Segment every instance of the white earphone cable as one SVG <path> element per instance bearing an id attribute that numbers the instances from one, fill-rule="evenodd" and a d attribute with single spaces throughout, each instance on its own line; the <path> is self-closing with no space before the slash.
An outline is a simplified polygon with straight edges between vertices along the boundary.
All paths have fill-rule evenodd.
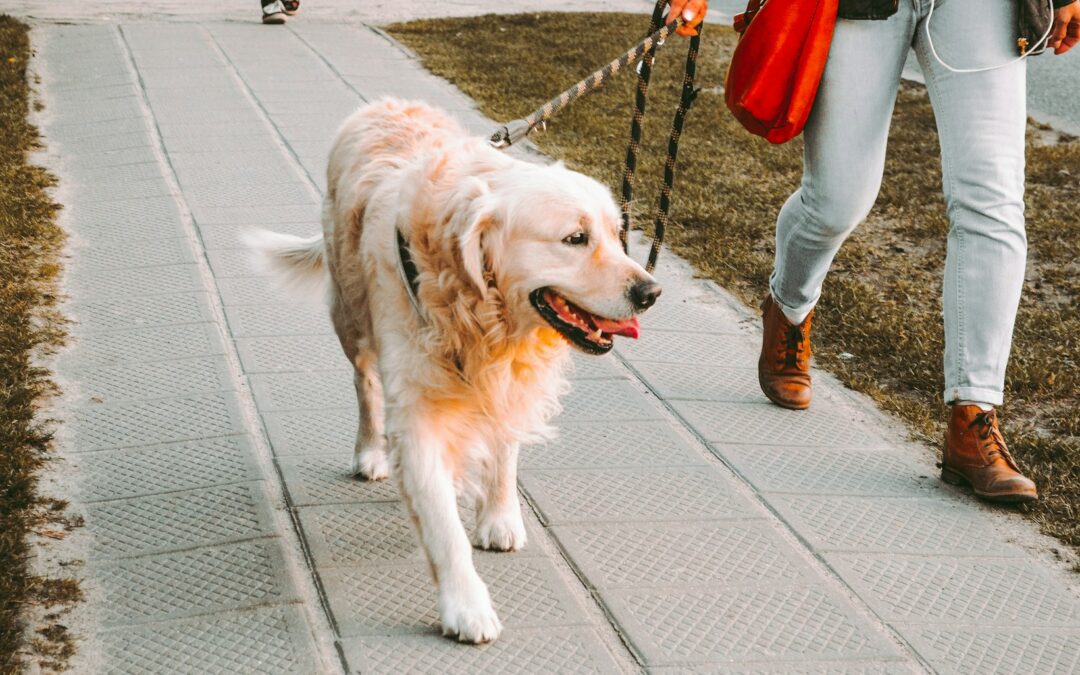
<path id="1" fill-rule="evenodd" d="M 985 72 L 1005 67 L 1024 59 L 1046 42 L 1049 37 L 1053 27 L 1053 19 L 1040 39 L 1019 57 L 998 65 L 978 68 L 956 68 L 944 62 L 935 49 L 930 32 L 930 25 L 937 0 L 930 0 L 930 6 L 924 24 L 925 33 L 928 46 L 933 57 L 942 66 L 953 73 L 976 73 Z M 1054 13 L 1053 0 L 1048 0 L 1052 18 Z"/>

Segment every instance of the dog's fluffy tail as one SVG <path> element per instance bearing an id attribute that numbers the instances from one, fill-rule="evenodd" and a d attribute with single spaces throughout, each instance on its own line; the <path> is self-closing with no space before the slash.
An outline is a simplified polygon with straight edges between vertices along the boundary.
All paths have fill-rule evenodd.
<path id="1" fill-rule="evenodd" d="M 254 230 L 244 235 L 244 241 L 254 254 L 253 262 L 260 271 L 271 273 L 275 281 L 284 287 L 310 293 L 325 292 L 328 280 L 328 272 L 325 260 L 325 247 L 322 235 L 305 238 L 262 230 Z"/>

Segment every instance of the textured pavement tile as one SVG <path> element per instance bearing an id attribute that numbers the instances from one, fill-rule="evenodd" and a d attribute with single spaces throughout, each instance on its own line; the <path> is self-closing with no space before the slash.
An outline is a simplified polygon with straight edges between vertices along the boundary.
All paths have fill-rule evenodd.
<path id="1" fill-rule="evenodd" d="M 216 326 L 210 323 L 165 327 L 143 328 L 76 338 L 73 348 L 61 356 L 62 362 L 67 368 L 104 366 L 126 363 L 155 362 L 165 360 L 217 355 L 223 354 L 223 350 Z"/>
<path id="2" fill-rule="evenodd" d="M 540 511 L 547 525 L 578 522 L 645 520 L 677 520 L 715 518 L 743 518 L 763 515 L 759 508 L 733 493 L 729 480 L 710 467 L 685 467 L 681 468 L 654 468 L 571 471 L 532 470 L 523 472 L 520 482 Z"/>
<path id="3" fill-rule="evenodd" d="M 272 223 L 200 225 L 200 231 L 204 245 L 207 250 L 236 249 L 248 249 L 242 238 L 247 234 L 260 229 L 307 238 L 321 233 L 321 228 L 317 219 L 294 223 Z M 229 281 L 233 279 L 221 279 L 218 283 Z M 279 289 L 278 296 L 282 295 Z"/>
<path id="4" fill-rule="evenodd" d="M 116 202 L 122 204 L 131 200 L 155 197 L 168 197 L 173 193 L 168 183 L 161 176 L 155 176 L 150 178 L 137 180 L 100 182 L 92 184 L 79 186 L 79 200 L 81 204 L 92 204 L 104 202 Z"/>
<path id="5" fill-rule="evenodd" d="M 69 288 L 76 288 L 79 300 L 119 297 L 149 296 L 199 291 L 204 290 L 197 265 L 192 263 L 174 265 L 129 269 L 117 269 L 98 272 L 83 272 L 76 269 L 68 278 Z"/>
<path id="6" fill-rule="evenodd" d="M 717 333 L 737 335 L 746 335 L 738 319 L 730 309 L 725 307 L 712 307 L 696 302 L 687 302 L 674 299 L 663 298 L 642 317 L 643 332 L 658 331 L 672 331 L 702 333 Z"/>
<path id="7" fill-rule="evenodd" d="M 343 636 L 378 635 L 401 633 L 438 633 L 437 595 L 427 563 L 420 562 L 409 565 L 348 567 L 328 570 L 322 574 L 331 608 Z M 506 628 L 547 628 L 588 623 L 585 615 L 577 601 L 572 598 L 551 563 L 545 559 L 508 554 L 488 556 L 477 562 L 477 571 L 488 587 L 497 613 Z"/>
<path id="8" fill-rule="evenodd" d="M 322 568 L 380 564 L 421 563 L 425 558 L 416 535 L 400 501 L 339 504 L 299 508 L 298 512 L 316 566 Z M 503 557 L 528 558 L 544 555 L 539 547 L 531 544 L 514 553 L 474 550 L 474 559 L 479 563 L 482 559 Z M 458 503 L 459 515 L 467 533 L 471 536 L 474 530 L 475 513 L 470 503 L 463 498 Z M 527 504 L 522 505 L 528 539 L 535 541 L 544 536 L 529 513 Z"/>
<path id="9" fill-rule="evenodd" d="M 259 271 L 255 265 L 253 253 L 247 249 L 223 249 L 207 251 L 206 255 L 215 278 L 244 277 L 260 277 L 266 279 L 271 275 Z"/>
<path id="10" fill-rule="evenodd" d="M 152 147 L 152 141 L 148 135 L 125 133 L 124 132 L 76 138 L 71 138 L 55 144 L 56 148 L 64 154 L 89 154 L 146 147 Z M 118 93 L 125 93 L 131 89 L 130 83 L 112 87 L 95 87 L 82 90 L 89 97 L 113 92 Z"/>
<path id="11" fill-rule="evenodd" d="M 74 443 L 70 450 L 76 452 L 224 436 L 244 432 L 234 398 L 228 392 L 181 397 L 138 401 L 78 410 L 73 416 L 70 424 Z"/>
<path id="12" fill-rule="evenodd" d="M 75 248 L 71 252 L 74 264 L 81 272 L 111 270 L 123 270 L 141 267 L 154 267 L 195 262 L 188 242 L 181 238 L 166 238 L 152 241 L 118 241 Z"/>
<path id="13" fill-rule="evenodd" d="M 219 280 L 217 286 L 222 302 L 225 307 L 239 305 L 272 304 L 281 302 L 289 297 L 288 292 L 276 287 L 264 278 L 254 277 L 237 277 Z"/>
<path id="14" fill-rule="evenodd" d="M 781 587 L 771 585 L 766 587 L 721 588 L 696 586 L 674 589 L 609 591 L 605 596 L 605 602 L 648 665 L 669 665 L 722 660 L 733 661 L 766 658 L 835 659 L 896 656 L 896 650 L 853 612 L 842 598 L 817 586 Z"/>
<path id="15" fill-rule="evenodd" d="M 324 333 L 301 336 L 289 336 L 262 338 L 239 339 L 235 341 L 244 370 L 249 373 L 321 371 L 339 369 L 349 372 L 351 367 L 336 336 Z"/>
<path id="16" fill-rule="evenodd" d="M 397 675 L 401 673 L 437 672 L 446 674 L 491 675 L 530 674 L 542 672 L 572 675 L 597 673 L 612 674 L 622 672 L 603 647 L 601 638 L 590 629 L 580 627 L 571 629 L 515 629 L 505 631 L 496 642 L 481 647 L 463 646 L 450 639 L 435 635 L 395 636 L 358 638 L 343 640 L 343 647 L 351 671 L 373 675 Z"/>
<path id="17" fill-rule="evenodd" d="M 785 447 L 723 445 L 713 447 L 713 451 L 728 462 L 761 492 L 847 495 L 944 496 L 948 491 L 937 477 L 937 470 L 928 462 L 919 465 L 912 456 L 884 450 L 867 450 L 847 448 Z"/>
<path id="18" fill-rule="evenodd" d="M 709 462 L 702 453 L 692 447 L 684 432 L 664 420 L 565 423 L 559 425 L 557 437 L 548 443 L 524 447 L 520 453 L 519 466 L 523 469 L 593 468 L 704 465 Z"/>
<path id="19" fill-rule="evenodd" d="M 185 193 L 185 198 L 193 213 L 198 213 L 199 209 L 249 204 L 254 206 L 275 205 L 290 205 L 312 201 L 313 196 L 308 185 L 293 180 L 289 174 L 283 174 L 272 184 L 254 183 L 249 180 L 241 182 L 208 184 L 187 189 Z M 236 140 L 244 137 L 229 136 L 230 140 L 225 146 L 240 145 Z M 166 147 L 177 145 L 183 146 L 176 141 L 166 141 Z M 200 137 L 191 140 L 205 140 Z"/>
<path id="20" fill-rule="evenodd" d="M 127 163 L 116 166 L 97 168 L 93 173 L 93 181 L 79 184 L 78 188 L 81 202 L 81 194 L 97 185 L 103 184 L 124 186 L 130 183 L 152 180 L 161 180 L 163 175 L 160 163 L 156 161 L 148 160 L 147 161 Z M 136 111 L 133 118 L 123 118 L 106 122 L 96 123 L 102 125 L 121 123 L 134 127 L 136 131 L 145 131 L 145 123 L 140 112 Z M 55 133 L 55 127 L 50 127 L 49 134 L 51 138 Z M 81 129 L 82 125 L 72 124 L 72 128 Z"/>
<path id="21" fill-rule="evenodd" d="M 98 452 L 80 459 L 76 458 L 82 477 L 80 484 L 80 501 L 87 502 L 134 497 L 254 480 L 261 475 L 253 460 L 253 452 L 245 436 L 230 436 L 176 443 Z"/>
<path id="22" fill-rule="evenodd" d="M 107 404 L 116 402 L 212 393 L 230 390 L 233 386 L 233 378 L 227 367 L 224 357 L 202 357 L 204 358 L 113 365 L 99 368 L 69 369 L 65 376 L 76 381 L 80 404 L 86 405 Z"/>
<path id="23" fill-rule="evenodd" d="M 387 563 L 422 562 L 424 558 L 419 543 L 400 502 L 374 502 L 359 504 L 338 504 L 326 507 L 303 507 L 297 511 L 315 563 L 318 568 Z"/>
<path id="24" fill-rule="evenodd" d="M 841 575 L 874 610 L 877 614 L 890 623 L 935 623 L 998 625 L 1005 627 L 1030 626 L 1076 626 L 1080 621 L 1080 601 L 1041 567 L 1035 567 L 1027 558 L 995 559 L 957 559 L 950 557 L 909 557 L 859 554 L 827 557 Z"/>
<path id="25" fill-rule="evenodd" d="M 93 572 L 101 585 L 104 601 L 99 606 L 102 624 L 106 626 L 129 625 L 278 603 L 296 601 L 295 593 L 290 587 L 276 540 L 257 540 L 249 542 L 139 558 L 93 564 Z"/>
<path id="26" fill-rule="evenodd" d="M 678 399 L 741 402 L 760 402 L 766 400 L 759 387 L 756 369 L 719 367 L 711 365 L 699 365 L 647 362 L 636 362 L 632 365 L 662 397 L 671 400 Z"/>
<path id="27" fill-rule="evenodd" d="M 180 224 L 180 215 L 173 197 L 155 196 L 121 201 L 109 201 L 76 205 L 63 214 L 78 237 L 70 254 L 82 269 L 125 269 L 137 267 L 193 262 L 192 256 Z"/>
<path id="28" fill-rule="evenodd" d="M 866 425 L 852 411 L 828 409 L 813 412 L 785 410 L 769 403 L 736 403 L 701 401 L 674 401 L 670 404 L 680 414 L 708 441 L 719 444 L 741 444 L 807 446 L 866 446 L 880 447 L 885 441 L 868 430 Z"/>
<path id="29" fill-rule="evenodd" d="M 200 192 L 222 183 L 245 185 L 249 183 L 275 183 L 286 179 L 293 171 L 280 149 L 235 154 L 177 153 L 177 159 L 171 163 L 175 170 L 180 185 L 185 191 Z M 250 116 L 238 118 L 228 124 L 261 130 L 258 118 L 253 112 Z M 204 126 L 218 125 L 227 130 L 220 122 L 206 122 Z M 180 124 L 169 128 L 180 129 Z"/>
<path id="30" fill-rule="evenodd" d="M 378 481 L 367 481 L 353 476 L 351 472 L 352 449 L 348 448 L 339 453 L 330 455 L 282 457 L 276 462 L 280 468 L 293 505 L 304 506 L 379 501 L 397 502 L 400 497 L 393 479 Z"/>
<path id="31" fill-rule="evenodd" d="M 637 341 L 624 340 L 616 343 L 616 351 L 630 361 L 655 361 L 668 363 L 709 364 L 752 367 L 757 363 L 758 351 L 755 344 L 742 335 L 726 335 L 711 333 L 702 333 L 655 331 L 645 330 Z"/>
<path id="32" fill-rule="evenodd" d="M 214 316 L 210 310 L 207 293 L 179 293 L 143 297 L 137 296 L 99 299 L 88 302 L 72 302 L 69 313 L 78 326 L 78 331 L 83 334 L 98 332 L 117 331 L 145 327 L 199 323 L 213 321 Z"/>
<path id="33" fill-rule="evenodd" d="M 157 553 L 273 535 L 275 530 L 260 482 L 235 484 L 191 491 L 118 500 L 88 505 L 84 511 L 87 524 L 93 537 L 92 556 L 96 558 L 115 558 Z"/>
<path id="34" fill-rule="evenodd" d="M 649 668 L 649 672 L 658 675 L 704 675 L 708 674 L 739 675 L 913 675 L 925 672 L 913 663 L 899 659 L 889 660 L 882 658 L 861 661 L 853 659 L 848 659 L 841 661 L 811 661 L 801 658 L 792 660 L 771 660 L 761 661 L 747 660 L 737 664 L 729 662 L 716 662 L 682 666 L 662 666 Z"/>
<path id="35" fill-rule="evenodd" d="M 568 377 L 573 380 L 588 379 L 627 379 L 631 374 L 616 361 L 613 356 L 590 356 L 574 353 L 572 359 L 572 365 L 567 372 Z"/>
<path id="36" fill-rule="evenodd" d="M 813 496 L 777 496 L 770 502 L 801 536 L 805 537 L 813 548 L 820 551 L 851 551 L 865 554 L 875 552 L 898 553 L 1020 555 L 1019 550 L 1006 545 L 994 531 L 988 518 L 972 507 L 961 502 L 934 499 L 856 498 Z"/>
<path id="37" fill-rule="evenodd" d="M 66 171 L 79 174 L 107 167 L 116 167 L 132 163 L 156 163 L 158 159 L 152 146 L 147 145 L 138 147 L 90 154 L 74 155 L 65 155 L 62 161 L 62 165 Z"/>
<path id="38" fill-rule="evenodd" d="M 333 331 L 327 308 L 321 303 L 307 303 L 291 302 L 287 304 L 253 305 L 230 306 L 225 308 L 226 317 L 232 334 L 236 337 L 256 337 L 290 335 L 309 335 Z"/>
<path id="39" fill-rule="evenodd" d="M 63 143 L 65 140 L 124 133 L 129 134 L 145 134 L 147 130 L 147 123 L 137 106 L 129 106 L 127 115 L 111 111 L 106 119 L 92 121 L 80 115 L 81 123 L 72 122 L 68 124 L 49 124 L 48 131 L 50 141 L 55 140 Z M 80 185 L 80 191 L 90 189 L 98 185 L 106 185 L 115 182 L 122 184 L 139 180 L 154 179 L 160 180 L 161 174 L 160 166 L 155 162 L 144 162 L 136 164 L 129 164 L 116 171 L 107 171 L 95 172 L 96 182 Z"/>
<path id="40" fill-rule="evenodd" d="M 817 575 L 767 523 L 760 521 L 737 522 L 691 521 L 683 523 L 670 522 L 555 526 L 551 530 L 578 570 L 582 571 L 590 586 L 602 589 L 651 586 L 691 585 L 732 586 L 757 583 L 792 583 L 799 579 L 809 582 Z"/>
<path id="41" fill-rule="evenodd" d="M 968 625 L 898 625 L 897 629 L 937 671 L 967 675 L 1012 675 L 1018 673 L 1070 674 L 1080 671 L 1080 629 L 1033 628 L 1015 627 L 990 628 Z"/>
<path id="42" fill-rule="evenodd" d="M 558 423 L 569 422 L 656 419 L 663 419 L 663 413 L 658 401 L 644 393 L 640 384 L 624 380 L 578 380 L 573 382 L 570 393 L 562 398 L 563 412 L 556 418 Z"/>
<path id="43" fill-rule="evenodd" d="M 300 610 L 292 606 L 281 606 L 219 614 L 215 616 L 122 628 L 106 632 L 101 636 L 105 663 L 103 673 L 110 675 L 125 673 L 204 675 L 208 673 L 256 673 L 288 675 L 317 672 L 311 644 L 303 639 L 309 632 Z"/>
<path id="44" fill-rule="evenodd" d="M 356 405 L 349 408 L 318 411 L 263 413 L 262 417 L 275 456 L 340 454 L 349 457 L 354 449 L 358 425 L 358 414 Z"/>
<path id="45" fill-rule="evenodd" d="M 244 223 L 261 224 L 269 227 L 275 223 L 284 223 L 309 222 L 316 223 L 320 222 L 320 205 L 310 200 L 299 204 L 283 206 L 231 206 L 201 209 L 196 221 L 200 226 L 204 224 L 223 224 Z"/>
<path id="46" fill-rule="evenodd" d="M 256 402 L 261 411 L 267 412 L 286 410 L 345 408 L 358 405 L 352 374 L 349 370 L 339 369 L 338 370 L 307 373 L 287 373 L 255 374 L 248 376 Z"/>

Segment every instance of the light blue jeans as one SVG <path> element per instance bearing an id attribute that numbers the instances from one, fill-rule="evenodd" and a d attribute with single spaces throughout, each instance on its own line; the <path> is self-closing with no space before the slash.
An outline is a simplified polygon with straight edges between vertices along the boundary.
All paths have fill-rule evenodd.
<path id="1" fill-rule="evenodd" d="M 1027 244 L 1024 225 L 1024 149 L 1026 118 L 1026 63 L 1021 61 L 997 70 L 974 74 L 949 72 L 932 57 L 923 31 L 929 0 L 900 0 L 898 12 L 888 20 L 838 20 L 820 90 L 805 130 L 804 172 L 800 188 L 787 200 L 778 217 L 775 267 L 770 281 L 771 293 L 789 319 L 798 323 L 817 303 L 825 276 L 840 245 L 870 211 L 881 185 L 888 131 L 901 74 L 910 46 L 914 47 L 924 73 L 939 132 L 949 227 L 943 298 L 946 345 L 944 361 L 945 401 L 968 400 L 1000 405 L 1015 318 L 1024 277 Z M 956 68 L 973 68 L 1006 63 L 1016 57 L 1015 34 L 1017 3 L 1003 0 L 939 0 L 931 21 L 933 43 L 942 60 Z"/>

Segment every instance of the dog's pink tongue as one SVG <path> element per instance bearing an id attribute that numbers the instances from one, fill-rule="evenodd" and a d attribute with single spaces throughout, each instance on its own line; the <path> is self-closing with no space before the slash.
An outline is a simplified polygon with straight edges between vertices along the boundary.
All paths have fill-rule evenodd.
<path id="1" fill-rule="evenodd" d="M 640 327 L 638 319 L 635 317 L 623 320 L 612 320 L 596 317 L 595 322 L 598 328 L 602 331 L 606 333 L 637 339 L 640 334 Z"/>

